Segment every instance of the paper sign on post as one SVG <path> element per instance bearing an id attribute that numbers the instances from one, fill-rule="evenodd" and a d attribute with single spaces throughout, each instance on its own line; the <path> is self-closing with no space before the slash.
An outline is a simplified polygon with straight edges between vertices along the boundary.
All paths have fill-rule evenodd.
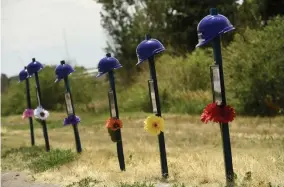
<path id="1" fill-rule="evenodd" d="M 41 106 L 39 95 L 38 88 L 36 86 L 36 94 L 38 102 L 38 105 Z"/>
<path id="2" fill-rule="evenodd" d="M 154 88 L 153 80 L 148 80 L 148 84 L 149 90 L 150 100 L 152 105 L 153 113 L 157 113 L 157 109 L 156 100 Z"/>
<path id="3" fill-rule="evenodd" d="M 65 95 L 65 99 L 68 116 L 70 114 L 73 114 L 74 113 L 72 105 L 71 96 L 69 92 L 66 92 Z"/>
<path id="4" fill-rule="evenodd" d="M 219 66 L 217 65 L 212 65 L 214 66 L 210 66 L 211 82 L 212 86 L 213 98 L 214 102 L 215 102 L 220 105 L 222 102 L 221 88 L 220 77 Z"/>
<path id="5" fill-rule="evenodd" d="M 111 89 L 108 93 L 109 100 L 109 104 L 110 112 L 111 117 L 117 117 L 115 106 L 114 97 L 114 95 L 112 90 Z"/>

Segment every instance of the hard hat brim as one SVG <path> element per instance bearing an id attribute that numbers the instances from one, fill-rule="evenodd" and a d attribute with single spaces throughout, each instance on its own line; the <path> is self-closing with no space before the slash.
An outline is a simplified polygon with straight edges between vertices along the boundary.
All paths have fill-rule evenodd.
<path id="1" fill-rule="evenodd" d="M 100 77 L 106 73 L 107 72 L 99 72 L 96 76 L 96 77 Z"/>
<path id="2" fill-rule="evenodd" d="M 61 81 L 63 79 L 61 78 L 56 78 L 55 83 L 57 83 Z"/>
<path id="3" fill-rule="evenodd" d="M 206 45 L 208 43 L 215 38 L 215 37 L 225 33 L 229 32 L 236 29 L 234 28 L 236 27 L 230 26 L 228 27 L 227 27 L 218 33 L 219 34 L 215 36 L 208 39 L 206 39 L 206 40 L 201 42 L 196 45 L 196 48 L 199 47 Z"/>
<path id="4" fill-rule="evenodd" d="M 144 62 L 149 58 L 164 51 L 165 51 L 165 48 L 163 47 L 155 50 L 154 50 L 152 55 L 145 59 L 139 59 L 138 64 L 137 62 L 136 66 Z"/>

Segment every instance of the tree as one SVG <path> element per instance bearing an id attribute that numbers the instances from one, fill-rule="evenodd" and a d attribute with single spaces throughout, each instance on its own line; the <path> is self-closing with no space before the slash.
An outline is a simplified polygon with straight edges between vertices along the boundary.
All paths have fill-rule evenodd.
<path id="1" fill-rule="evenodd" d="M 1 73 L 1 93 L 3 93 L 7 91 L 9 84 L 9 79 L 6 74 Z"/>
<path id="2" fill-rule="evenodd" d="M 284 8 L 283 10 L 284 5 L 284 1 L 282 0 L 261 0 L 257 2 L 260 4 L 260 9 L 259 9 L 264 25 L 266 25 L 268 20 L 273 17 L 277 15 L 284 15 Z"/>
<path id="3" fill-rule="evenodd" d="M 244 0 L 242 4 L 239 6 L 237 14 L 236 22 L 236 26 L 238 29 L 239 33 L 241 33 L 245 31 L 246 27 L 253 28 L 258 28 L 260 25 L 261 21 L 261 17 L 259 9 L 260 9 L 260 4 L 256 3 L 254 0 Z"/>
<path id="4" fill-rule="evenodd" d="M 282 0 L 244 0 L 241 6 L 239 7 L 237 19 L 238 25 L 243 28 L 247 26 L 252 28 L 256 28 L 260 26 L 261 26 L 261 21 L 263 25 L 267 25 L 267 21 L 277 15 L 284 15 L 284 11 L 283 7 L 284 5 L 284 1 Z"/>
<path id="5" fill-rule="evenodd" d="M 169 44 L 179 51 L 182 55 L 195 49 L 195 45 L 198 43 L 197 34 L 197 26 L 200 20 L 204 17 L 209 14 L 209 8 L 217 8 L 219 13 L 225 15 L 234 25 L 235 19 L 235 13 L 237 9 L 237 5 L 236 0 L 202 0 L 204 1 L 190 0 L 186 1 L 182 0 L 168 0 L 166 13 L 167 12 L 166 20 L 167 26 L 166 30 L 166 34 L 169 34 Z M 231 38 L 227 38 L 227 42 L 231 40 Z M 164 36 L 166 39 L 167 35 Z"/>
<path id="6" fill-rule="evenodd" d="M 103 4 L 103 10 L 101 13 L 102 21 L 102 25 L 110 37 L 110 39 L 107 43 L 106 52 L 112 53 L 112 56 L 116 57 L 124 67 L 123 70 L 125 70 L 123 73 L 125 78 L 127 77 L 129 78 L 130 71 L 132 71 L 134 64 L 134 59 L 136 58 L 135 53 L 129 53 L 134 50 L 134 46 L 137 42 L 135 36 L 131 35 L 133 32 L 131 33 L 133 22 L 133 16 L 130 10 L 136 3 L 132 0 L 124 1 L 126 0 L 97 0 L 97 2 Z"/>
<path id="7" fill-rule="evenodd" d="M 124 78 L 129 82 L 131 75 L 137 73 L 140 69 L 135 68 L 135 64 L 137 60 L 135 52 L 137 45 L 144 39 L 144 35 L 148 33 L 154 38 L 158 39 L 166 46 L 172 46 L 171 54 L 183 55 L 192 51 L 197 43 L 197 26 L 199 21 L 205 16 L 209 14 L 209 10 L 212 6 L 218 8 L 220 13 L 226 15 L 233 22 L 234 22 L 237 5 L 236 0 L 206 0 L 202 1 L 192 0 L 167 0 L 163 1 L 157 0 L 96 0 L 97 2 L 102 4 L 103 10 L 101 13 L 102 21 L 102 25 L 110 37 L 106 50 L 114 54 L 120 61 L 124 67 Z M 227 42 L 231 39 L 227 37 Z"/>

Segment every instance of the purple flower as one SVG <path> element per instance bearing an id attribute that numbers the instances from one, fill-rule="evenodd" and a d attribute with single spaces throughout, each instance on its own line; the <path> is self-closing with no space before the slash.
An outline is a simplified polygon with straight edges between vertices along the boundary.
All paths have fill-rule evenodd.
<path id="1" fill-rule="evenodd" d="M 25 109 L 24 113 L 23 111 L 22 119 L 29 118 L 29 117 L 33 117 L 33 113 L 34 113 L 33 109 Z"/>
<path id="2" fill-rule="evenodd" d="M 80 122 L 80 118 L 77 116 L 73 115 L 69 115 L 68 117 L 64 119 L 64 126 L 74 124 L 72 125 L 76 125 Z"/>

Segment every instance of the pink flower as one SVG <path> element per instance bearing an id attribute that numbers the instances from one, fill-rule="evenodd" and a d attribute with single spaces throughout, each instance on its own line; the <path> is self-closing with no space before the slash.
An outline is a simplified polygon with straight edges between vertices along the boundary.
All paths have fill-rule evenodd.
<path id="1" fill-rule="evenodd" d="M 33 109 L 25 109 L 24 113 L 23 111 L 22 119 L 29 118 L 29 117 L 33 117 L 33 112 L 34 114 Z"/>

